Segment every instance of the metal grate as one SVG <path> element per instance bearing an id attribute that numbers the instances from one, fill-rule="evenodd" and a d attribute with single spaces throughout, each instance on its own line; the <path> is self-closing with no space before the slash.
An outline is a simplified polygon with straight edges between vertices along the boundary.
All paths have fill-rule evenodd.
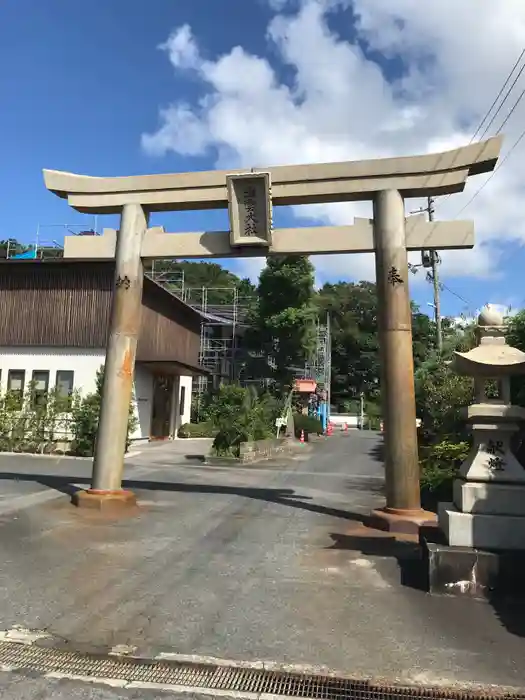
<path id="1" fill-rule="evenodd" d="M 492 688 L 490 693 L 416 686 L 381 685 L 365 681 L 231 666 L 163 661 L 148 661 L 140 659 L 89 655 L 11 642 L 0 642 L 0 665 L 43 673 L 58 673 L 72 676 L 139 683 L 152 683 L 213 691 L 232 691 L 237 694 L 256 695 L 270 695 L 293 698 L 312 698 L 325 700 L 419 700 L 525 700 L 525 693 L 497 693 Z"/>

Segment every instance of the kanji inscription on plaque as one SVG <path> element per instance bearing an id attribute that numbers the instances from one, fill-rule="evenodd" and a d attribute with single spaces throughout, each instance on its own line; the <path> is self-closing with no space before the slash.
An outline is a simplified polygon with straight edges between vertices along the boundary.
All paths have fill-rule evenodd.
<path id="1" fill-rule="evenodd" d="M 230 242 L 231 246 L 255 245 L 268 247 L 271 243 L 272 221 L 272 211 L 270 177 L 269 173 L 251 173 L 244 175 L 235 175 L 227 176 L 227 180 L 230 226 Z"/>

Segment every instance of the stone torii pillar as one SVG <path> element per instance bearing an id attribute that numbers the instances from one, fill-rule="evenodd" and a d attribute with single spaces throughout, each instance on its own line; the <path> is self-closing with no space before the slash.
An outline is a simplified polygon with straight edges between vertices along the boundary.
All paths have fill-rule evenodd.
<path id="1" fill-rule="evenodd" d="M 410 297 L 408 283 L 408 269 L 405 226 L 405 212 L 403 197 L 397 189 L 378 192 L 374 199 L 374 232 L 376 255 L 376 281 L 378 293 L 378 323 L 381 364 L 381 391 L 384 425 L 386 506 L 383 510 L 374 512 L 372 522 L 382 529 L 405 531 L 415 530 L 424 522 L 435 519 L 435 515 L 421 510 L 419 464 L 416 416 Z"/>
<path id="2" fill-rule="evenodd" d="M 122 214 L 120 234 L 107 229 L 98 237 L 66 237 L 64 257 L 83 259 L 117 259 L 113 312 L 107 352 L 107 376 L 104 384 L 100 429 L 91 490 L 76 499 L 79 504 L 100 504 L 105 501 L 132 503 L 134 498 L 121 491 L 127 417 L 140 313 L 142 259 L 175 258 L 215 258 L 299 254 L 337 254 L 371 252 L 376 254 L 385 438 L 386 509 L 375 513 L 375 523 L 386 529 L 412 531 L 429 517 L 420 507 L 410 303 L 407 268 L 407 251 L 471 248 L 474 243 L 472 222 L 427 222 L 423 216 L 405 219 L 403 199 L 461 193 L 469 176 L 493 171 L 501 151 L 501 136 L 447 152 L 419 156 L 319 164 L 281 166 L 236 173 L 217 171 L 107 178 L 90 177 L 49 170 L 43 171 L 47 188 L 64 199 L 77 211 L 93 214 Z M 272 228 L 272 205 L 293 205 L 370 200 L 374 205 L 374 220 L 356 219 L 353 225 L 276 229 Z M 147 212 L 229 208 L 231 230 L 218 232 L 192 232 L 167 235 L 161 227 L 147 229 Z"/>
<path id="3" fill-rule="evenodd" d="M 100 509 L 106 506 L 135 505 L 136 499 L 134 492 L 122 489 L 122 478 L 128 430 L 129 408 L 132 397 L 135 360 L 141 321 L 143 270 L 141 251 L 144 236 L 147 230 L 148 218 L 141 205 L 129 203 L 122 208 L 120 229 L 116 236 L 115 267 L 115 281 L 105 362 L 101 409 L 93 465 L 92 488 L 75 492 L 72 501 L 76 505 Z"/>

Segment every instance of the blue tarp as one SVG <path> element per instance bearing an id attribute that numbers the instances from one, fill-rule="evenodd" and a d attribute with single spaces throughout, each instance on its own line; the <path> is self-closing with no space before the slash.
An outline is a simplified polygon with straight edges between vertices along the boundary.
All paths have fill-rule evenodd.
<path id="1" fill-rule="evenodd" d="M 37 255 L 37 253 L 36 249 L 33 249 L 17 255 L 11 256 L 10 260 L 11 259 L 36 259 Z"/>

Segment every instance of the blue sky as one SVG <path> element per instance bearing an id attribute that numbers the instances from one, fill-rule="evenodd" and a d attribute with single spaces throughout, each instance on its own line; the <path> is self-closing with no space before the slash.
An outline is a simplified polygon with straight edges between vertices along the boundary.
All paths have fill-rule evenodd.
<path id="1" fill-rule="evenodd" d="M 399 80 L 414 62 L 420 71 L 432 71 L 435 91 L 427 100 L 448 95 L 455 100 L 454 81 L 442 66 L 447 81 L 442 86 L 431 47 L 423 51 L 415 42 L 405 56 L 394 35 L 404 23 L 389 26 L 387 17 L 364 17 L 358 27 L 354 15 L 360 4 L 347 2 L 335 12 L 318 12 L 324 0 L 305 0 L 302 16 L 297 2 L 283 0 L 276 11 L 269 0 L 192 0 L 107 0 L 81 4 L 70 0 L 3 0 L 0 9 L 0 77 L 4 99 L 0 117 L 0 184 L 2 196 L 1 237 L 32 241 L 40 224 L 42 240 L 63 239 L 63 230 L 50 224 L 93 225 L 93 218 L 76 213 L 44 189 L 42 167 L 103 176 L 209 169 L 221 164 L 268 165 L 280 158 L 301 161 L 302 145 L 290 150 L 298 130 L 312 146 L 304 148 L 305 160 L 331 160 L 341 138 L 341 159 L 362 157 L 375 150 L 374 128 L 361 104 L 380 112 L 386 86 L 393 89 L 387 107 L 393 110 L 416 102 L 398 97 Z M 490 232 L 482 234 L 487 244 L 478 257 L 444 260 L 443 312 L 454 315 L 490 301 L 525 306 L 521 282 L 524 259 L 522 243 L 508 221 L 498 241 Z M 227 114 L 225 132 L 234 118 L 249 122 L 245 99 L 261 100 L 260 110 L 278 109 L 274 85 L 258 84 L 254 57 L 271 67 L 274 83 L 294 92 L 292 121 L 298 119 L 294 135 L 272 130 L 272 124 L 246 125 L 256 143 L 217 134 L 217 114 Z M 163 123 L 158 110 L 183 102 L 188 107 L 199 130 L 200 147 L 181 147 L 171 132 L 174 147 L 145 149 L 143 134 L 156 138 Z M 470 116 L 456 104 L 453 110 L 442 104 L 442 117 L 436 125 L 442 142 L 456 145 L 460 120 L 466 120 L 466 133 L 493 96 L 490 90 L 513 64 L 502 60 L 502 65 Z M 154 222 L 174 231 L 227 228 L 226 211 L 155 215 Z M 157 48 L 184 25 L 189 29 L 199 63 L 198 67 Z M 348 269 L 326 260 L 317 270 L 320 281 L 367 276 L 371 261 L 360 263 L 354 256 Z M 336 72 L 343 63 L 347 72 L 335 85 L 333 94 L 323 95 L 324 86 L 315 89 L 314 61 Z M 316 114 L 332 98 L 335 112 L 344 112 L 346 98 L 352 101 L 348 135 L 324 113 Z M 426 309 L 431 299 L 431 286 L 422 282 L 413 285 L 413 297 Z M 223 56 L 231 56 L 226 69 L 237 76 L 233 87 L 215 79 Z M 415 141 L 395 134 L 393 152 L 413 149 Z M 243 261 L 229 262 L 230 269 L 253 274 Z M 350 64 L 350 48 L 355 52 L 364 49 L 360 64 Z M 491 199 L 483 194 L 481 232 Z M 115 217 L 100 217 L 98 227 L 117 225 Z M 310 45 L 314 58 L 307 63 L 308 45 L 299 45 L 309 39 L 319 45 Z M 406 13 L 411 0 L 391 1 Z M 382 75 L 376 91 L 367 89 L 377 78 L 370 68 Z M 280 222 L 292 222 L 292 212 L 280 212 Z M 339 92 L 354 80 L 353 93 L 340 96 Z M 336 221 L 341 214 L 333 211 L 321 216 Z M 428 133 L 417 142 L 427 145 L 434 135 Z M 235 46 L 243 47 L 243 56 L 231 54 Z M 480 272 L 467 272 L 476 259 Z M 512 169 L 514 187 L 521 171 Z M 492 182 L 485 190 L 498 196 Z M 271 161 L 251 162 L 267 154 Z M 487 268 L 498 257 L 498 266 Z M 464 217 L 474 216 L 471 208 Z M 362 136 L 368 128 L 372 136 Z"/>

